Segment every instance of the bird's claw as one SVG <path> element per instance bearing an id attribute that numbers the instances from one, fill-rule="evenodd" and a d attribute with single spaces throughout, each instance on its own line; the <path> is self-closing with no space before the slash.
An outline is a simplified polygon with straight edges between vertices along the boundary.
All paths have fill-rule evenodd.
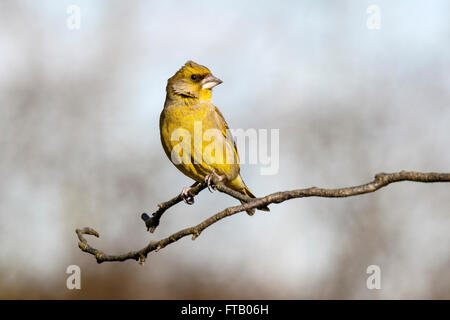
<path id="1" fill-rule="evenodd" d="M 194 197 L 189 194 L 189 191 L 193 188 L 191 187 L 185 187 L 182 189 L 181 196 L 183 200 L 186 204 L 190 205 L 194 204 Z"/>
<path id="2" fill-rule="evenodd" d="M 212 192 L 216 190 L 216 188 L 212 180 L 213 176 L 213 173 L 210 174 L 205 177 L 205 181 L 207 185 L 208 190 L 212 193 Z"/>
<path id="3" fill-rule="evenodd" d="M 205 178 L 205 182 L 209 191 L 212 193 L 213 191 L 217 190 L 217 188 L 213 180 L 214 177 L 218 183 L 222 182 L 225 178 L 225 175 L 220 176 L 215 172 L 213 170 L 213 172 L 206 176 Z"/>

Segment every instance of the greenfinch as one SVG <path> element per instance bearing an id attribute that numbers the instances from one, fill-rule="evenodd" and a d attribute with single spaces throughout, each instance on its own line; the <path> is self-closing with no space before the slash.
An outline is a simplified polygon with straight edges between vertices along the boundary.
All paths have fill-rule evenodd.
<path id="1" fill-rule="evenodd" d="M 193 204 L 193 198 L 189 196 L 189 190 L 199 183 L 206 181 L 209 188 L 213 175 L 226 186 L 251 198 L 256 198 L 245 184 L 240 174 L 240 165 L 237 150 L 233 138 L 229 132 L 229 128 L 222 114 L 212 101 L 212 88 L 223 82 L 214 76 L 208 68 L 189 60 L 167 81 L 165 104 L 160 116 L 160 136 L 162 145 L 166 154 L 170 160 L 182 173 L 196 181 L 192 186 L 183 188 L 181 195 L 186 203 Z M 247 210 L 248 215 L 253 215 L 254 210 Z M 268 207 L 261 207 L 260 210 L 269 211 Z"/>

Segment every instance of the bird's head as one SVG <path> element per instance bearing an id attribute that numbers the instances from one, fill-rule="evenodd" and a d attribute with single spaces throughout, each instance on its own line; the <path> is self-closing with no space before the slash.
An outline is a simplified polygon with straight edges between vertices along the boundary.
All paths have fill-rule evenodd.
<path id="1" fill-rule="evenodd" d="M 172 76 L 168 81 L 166 90 L 168 97 L 174 100 L 192 100 L 194 101 L 211 99 L 211 89 L 222 82 L 221 80 L 212 75 L 211 71 L 206 67 L 198 64 L 192 61 L 187 61 L 185 65 Z"/>

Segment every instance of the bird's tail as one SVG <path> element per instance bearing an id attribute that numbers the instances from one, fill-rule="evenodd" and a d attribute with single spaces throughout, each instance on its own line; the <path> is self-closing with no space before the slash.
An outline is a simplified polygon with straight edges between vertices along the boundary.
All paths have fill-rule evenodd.
<path id="1" fill-rule="evenodd" d="M 256 198 L 254 194 L 249 190 L 247 186 L 246 185 L 244 191 L 245 195 L 246 195 L 251 198 Z M 271 210 L 266 206 L 262 206 L 264 207 L 259 207 L 256 209 L 263 211 L 269 212 Z M 254 214 L 255 210 L 253 209 L 249 210 L 247 210 L 247 214 L 252 215 Z M 241 201 L 242 204 L 245 204 L 245 202 Z"/>
<path id="2" fill-rule="evenodd" d="M 256 198 L 255 196 L 248 188 L 245 184 L 240 176 L 239 176 L 233 180 L 230 184 L 229 186 L 233 189 L 242 193 L 251 198 Z M 266 206 L 262 206 L 264 207 L 259 207 L 256 209 L 263 211 L 270 211 L 270 209 Z M 251 216 L 255 213 L 255 209 L 248 209 L 250 210 L 246 210 L 247 214 Z M 247 202 L 240 200 L 241 204 L 245 204 Z"/>

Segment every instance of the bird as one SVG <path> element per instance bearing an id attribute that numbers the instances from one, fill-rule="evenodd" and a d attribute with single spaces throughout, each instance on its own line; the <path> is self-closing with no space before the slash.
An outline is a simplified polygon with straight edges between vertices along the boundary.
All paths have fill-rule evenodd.
<path id="1" fill-rule="evenodd" d="M 165 103 L 159 121 L 161 143 L 166 154 L 170 161 L 184 174 L 195 181 L 194 185 L 182 188 L 181 197 L 188 204 L 194 204 L 194 199 L 188 192 L 200 183 L 206 182 L 209 190 L 213 176 L 229 188 L 251 198 L 256 198 L 245 184 L 240 174 L 240 163 L 235 141 L 229 131 L 229 127 L 222 114 L 212 101 L 212 89 L 223 81 L 214 76 L 208 68 L 189 59 L 167 82 Z M 270 211 L 266 205 L 257 209 L 264 211 Z M 254 215 L 255 209 L 245 210 L 250 215 Z M 246 203 L 240 199 L 242 204 Z"/>

